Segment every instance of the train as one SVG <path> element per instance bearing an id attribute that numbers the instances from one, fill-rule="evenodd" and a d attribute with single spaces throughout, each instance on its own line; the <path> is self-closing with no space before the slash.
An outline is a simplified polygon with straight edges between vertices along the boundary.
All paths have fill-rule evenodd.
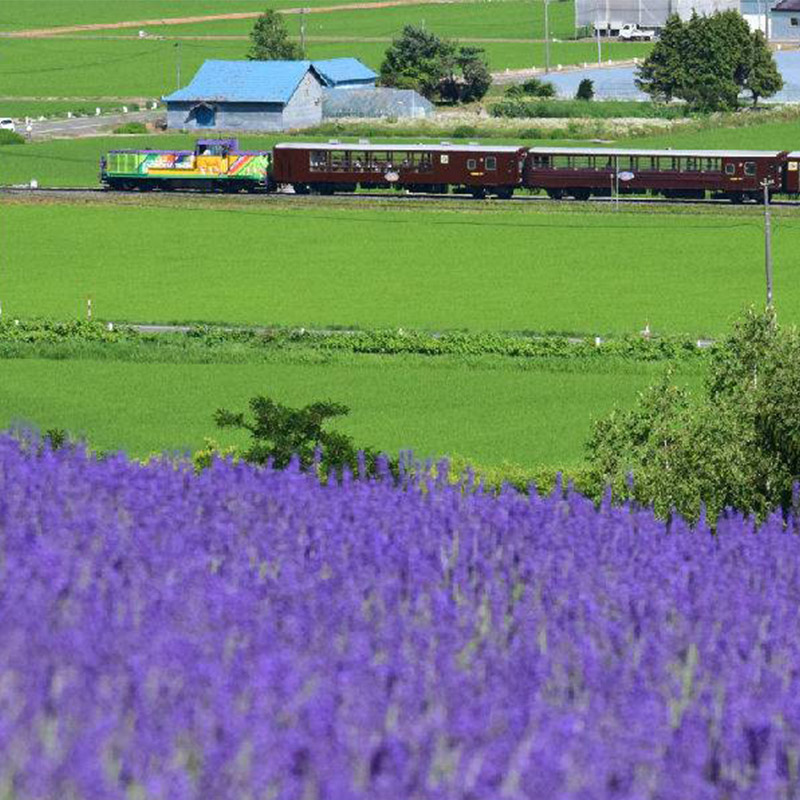
<path id="1" fill-rule="evenodd" d="M 293 142 L 276 144 L 271 151 L 241 151 L 237 139 L 200 139 L 192 150 L 167 151 L 147 150 L 112 150 L 101 158 L 100 181 L 105 188 L 118 191 L 191 189 L 203 191 L 268 193 L 293 190 L 295 194 L 333 194 L 375 189 L 431 194 L 461 193 L 478 197 L 511 198 L 516 191 L 544 192 L 553 199 L 587 200 L 593 197 L 646 195 L 680 199 L 725 198 L 734 203 L 763 201 L 765 194 L 800 195 L 800 151 L 630 149 L 463 144 L 443 142 L 439 144 L 396 144 L 321 142 Z"/>

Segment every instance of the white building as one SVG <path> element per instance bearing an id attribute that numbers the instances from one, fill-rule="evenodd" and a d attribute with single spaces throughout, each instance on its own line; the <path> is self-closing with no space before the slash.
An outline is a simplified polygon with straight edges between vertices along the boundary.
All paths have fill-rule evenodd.
<path id="1" fill-rule="evenodd" d="M 676 13 L 684 20 L 689 19 L 694 11 L 700 14 L 711 14 L 716 11 L 733 10 L 740 10 L 740 0 L 576 0 L 575 21 L 577 29 L 589 27 L 594 32 L 596 28 L 604 35 L 615 35 L 624 24 L 636 24 L 643 28 L 662 29 L 669 15 Z"/>

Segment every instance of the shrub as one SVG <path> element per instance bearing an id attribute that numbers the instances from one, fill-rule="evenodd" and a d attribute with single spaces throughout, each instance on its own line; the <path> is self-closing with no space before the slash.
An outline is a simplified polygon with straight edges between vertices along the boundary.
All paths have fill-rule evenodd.
<path id="1" fill-rule="evenodd" d="M 476 127 L 471 125 L 459 125 L 454 128 L 452 132 L 452 138 L 473 138 L 478 135 L 478 131 Z"/>
<path id="2" fill-rule="evenodd" d="M 526 81 L 522 85 L 522 91 L 527 95 L 546 98 L 550 98 L 556 96 L 556 91 L 553 84 L 534 77 Z"/>
<path id="3" fill-rule="evenodd" d="M 270 463 L 277 468 L 285 468 L 295 457 L 303 469 L 318 467 L 325 474 L 346 468 L 364 474 L 375 474 L 379 455 L 371 449 L 358 450 L 350 437 L 343 434 L 324 430 L 326 420 L 347 415 L 350 411 L 346 406 L 329 401 L 317 402 L 300 409 L 294 409 L 261 395 L 252 398 L 249 404 L 252 415 L 252 421 L 246 419 L 243 413 L 219 409 L 215 414 L 215 421 L 219 428 L 232 428 L 246 431 L 251 437 L 251 446 L 240 455 L 247 462 L 260 465 Z"/>
<path id="4" fill-rule="evenodd" d="M 588 78 L 585 78 L 580 81 L 575 97 L 578 100 L 591 101 L 594 96 L 594 85 L 592 80 Z"/>
<path id="5" fill-rule="evenodd" d="M 24 144 L 25 140 L 23 136 L 15 132 L 4 129 L 0 129 L 0 145 L 9 145 Z"/>
<path id="6" fill-rule="evenodd" d="M 137 121 L 131 121 L 114 128 L 113 133 L 116 134 L 147 134 L 147 129 L 145 123 Z"/>
<path id="7" fill-rule="evenodd" d="M 728 508 L 763 517 L 776 506 L 788 511 L 792 504 L 792 486 L 800 477 L 800 334 L 795 328 L 779 328 L 773 310 L 758 315 L 751 311 L 738 321 L 731 336 L 714 351 L 703 394 L 694 401 L 685 390 L 673 385 L 670 373 L 642 394 L 632 411 L 616 410 L 598 422 L 587 445 L 590 466 L 589 486 L 597 497 L 608 484 L 618 496 L 654 505 L 657 513 L 666 517 L 674 510 L 696 521 L 706 508 L 712 518 Z"/>

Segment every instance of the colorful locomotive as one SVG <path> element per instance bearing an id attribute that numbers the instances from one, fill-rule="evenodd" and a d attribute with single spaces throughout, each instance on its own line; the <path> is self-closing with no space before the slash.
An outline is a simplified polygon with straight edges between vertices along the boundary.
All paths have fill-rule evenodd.
<path id="1" fill-rule="evenodd" d="M 709 195 L 737 202 L 762 200 L 765 189 L 771 194 L 800 195 L 800 152 L 774 151 L 651 150 L 637 149 L 533 147 L 484 145 L 438 144 L 305 143 L 297 142 L 277 144 L 271 152 L 240 153 L 236 140 L 199 140 L 194 151 L 111 151 L 101 162 L 101 180 L 111 189 L 193 188 L 222 191 L 275 191 L 284 187 L 298 194 L 348 192 L 364 189 L 389 189 L 440 194 L 462 191 L 477 196 L 511 197 L 515 190 L 545 191 L 550 197 L 584 200 L 594 196 L 637 195 L 651 194 L 671 198 L 702 198 Z"/>
<path id="2" fill-rule="evenodd" d="M 111 150 L 101 161 L 101 182 L 109 188 L 123 190 L 181 189 L 192 188 L 210 191 L 268 191 L 270 183 L 271 152 L 240 152 L 236 138 L 224 140 L 198 140 L 193 151 Z"/>

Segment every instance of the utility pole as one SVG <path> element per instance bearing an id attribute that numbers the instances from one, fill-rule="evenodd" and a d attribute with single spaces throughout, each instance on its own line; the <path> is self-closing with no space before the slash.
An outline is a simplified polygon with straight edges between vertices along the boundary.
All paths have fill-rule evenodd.
<path id="1" fill-rule="evenodd" d="M 181 57 L 180 42 L 176 42 L 174 46 L 176 49 L 176 77 L 177 89 L 181 89 Z"/>
<path id="2" fill-rule="evenodd" d="M 545 73 L 549 73 L 550 69 L 550 48 L 549 25 L 549 0 L 544 0 L 544 15 L 545 37 Z"/>
<path id="3" fill-rule="evenodd" d="M 306 53 L 306 19 L 305 21 L 306 8 L 302 8 L 301 11 L 300 36 L 301 38 L 301 50 L 303 58 L 305 59 Z"/>
<path id="4" fill-rule="evenodd" d="M 773 278 L 772 259 L 771 236 L 771 224 L 770 203 L 769 188 L 772 184 L 771 180 L 766 179 L 761 182 L 764 193 L 765 227 L 764 226 L 765 238 L 765 263 L 766 291 L 767 307 L 773 306 Z"/>
<path id="5" fill-rule="evenodd" d="M 597 54 L 598 66 L 602 66 L 601 44 L 600 33 L 600 29 L 598 24 L 596 20 L 595 25 L 595 30 L 597 45 Z"/>

